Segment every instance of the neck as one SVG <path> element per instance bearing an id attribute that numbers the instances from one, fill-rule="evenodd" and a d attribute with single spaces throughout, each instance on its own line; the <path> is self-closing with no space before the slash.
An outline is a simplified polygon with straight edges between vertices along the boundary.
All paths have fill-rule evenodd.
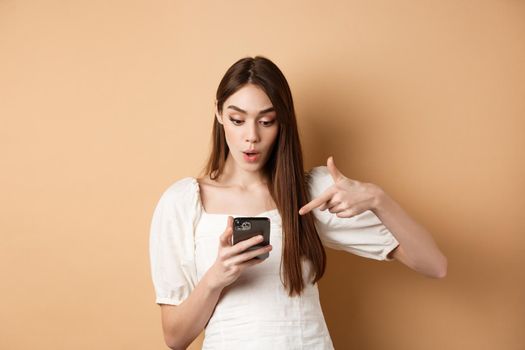
<path id="1" fill-rule="evenodd" d="M 225 185 L 239 187 L 243 189 L 247 189 L 261 186 L 262 185 L 266 186 L 267 180 L 268 180 L 261 170 L 250 171 L 243 169 L 236 164 L 234 160 L 229 153 L 226 161 L 223 172 L 220 177 L 220 182 Z"/>

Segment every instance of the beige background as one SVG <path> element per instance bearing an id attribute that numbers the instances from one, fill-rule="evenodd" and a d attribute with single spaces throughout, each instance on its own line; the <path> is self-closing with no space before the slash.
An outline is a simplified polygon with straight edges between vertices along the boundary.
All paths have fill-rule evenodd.
<path id="1" fill-rule="evenodd" d="M 525 312 L 525 215 L 525 155 L 525 4 L 520 1 L 340 1 L 336 2 L 274 1 L 187 2 L 179 1 L 26 1 L 0 0 L 0 233 L 0 349 L 164 349 L 159 315 L 150 278 L 147 245 L 152 211 L 163 190 L 178 178 L 197 174 L 207 157 L 215 90 L 223 74 L 234 61 L 247 55 L 264 54 L 279 65 L 292 85 L 307 167 L 324 164 L 331 153 L 340 169 L 351 178 L 379 184 L 432 233 L 449 260 L 448 276 L 443 280 L 428 279 L 396 262 L 380 262 L 329 250 L 328 271 L 320 286 L 325 315 L 336 349 L 524 349 Z"/>

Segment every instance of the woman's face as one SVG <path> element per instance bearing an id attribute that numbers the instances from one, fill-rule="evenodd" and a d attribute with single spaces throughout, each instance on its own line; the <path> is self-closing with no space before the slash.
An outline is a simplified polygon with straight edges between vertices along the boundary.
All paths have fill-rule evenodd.
<path id="1" fill-rule="evenodd" d="M 262 169 L 270 154 L 278 132 L 279 126 L 276 117 L 276 113 L 270 100 L 264 91 L 256 85 L 252 84 L 247 84 L 225 100 L 221 116 L 216 109 L 216 116 L 219 122 L 223 125 L 226 139 L 230 152 L 228 156 L 233 158 L 236 164 L 242 168 L 249 171 L 253 171 Z"/>

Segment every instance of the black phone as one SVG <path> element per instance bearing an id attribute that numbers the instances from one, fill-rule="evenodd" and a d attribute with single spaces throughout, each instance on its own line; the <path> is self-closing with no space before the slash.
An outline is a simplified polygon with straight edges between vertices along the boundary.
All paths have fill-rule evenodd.
<path id="1" fill-rule="evenodd" d="M 266 217 L 235 217 L 233 221 L 233 245 L 239 242 L 250 238 L 257 235 L 262 234 L 263 236 L 263 241 L 247 249 L 248 250 L 254 250 L 267 245 L 270 244 L 270 218 Z M 256 258 L 265 259 L 269 257 L 269 252 L 256 256 Z"/>

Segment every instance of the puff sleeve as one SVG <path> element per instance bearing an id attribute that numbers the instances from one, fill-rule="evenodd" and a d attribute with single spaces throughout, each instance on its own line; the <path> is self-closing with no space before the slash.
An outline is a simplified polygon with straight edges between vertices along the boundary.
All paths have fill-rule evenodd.
<path id="1" fill-rule="evenodd" d="M 184 178 L 171 185 L 161 196 L 154 210 L 150 227 L 149 248 L 151 275 L 155 291 L 157 304 L 166 304 L 177 305 L 187 298 L 196 285 L 197 281 L 194 248 L 194 229 L 198 195 L 195 190 L 195 184 L 192 178 Z"/>
<path id="2" fill-rule="evenodd" d="M 312 212 L 315 218 L 315 224 L 322 243 L 327 247 L 334 249 L 347 251 L 356 255 L 377 260 L 383 260 L 390 261 L 395 259 L 386 257 L 390 252 L 397 247 L 399 243 L 392 234 L 373 212 L 369 210 L 349 218 L 340 218 L 326 210 L 322 211 L 315 207 Z M 327 188 L 334 184 L 331 174 L 326 166 L 313 167 L 307 176 L 309 192 L 312 199 L 323 193 Z"/>

